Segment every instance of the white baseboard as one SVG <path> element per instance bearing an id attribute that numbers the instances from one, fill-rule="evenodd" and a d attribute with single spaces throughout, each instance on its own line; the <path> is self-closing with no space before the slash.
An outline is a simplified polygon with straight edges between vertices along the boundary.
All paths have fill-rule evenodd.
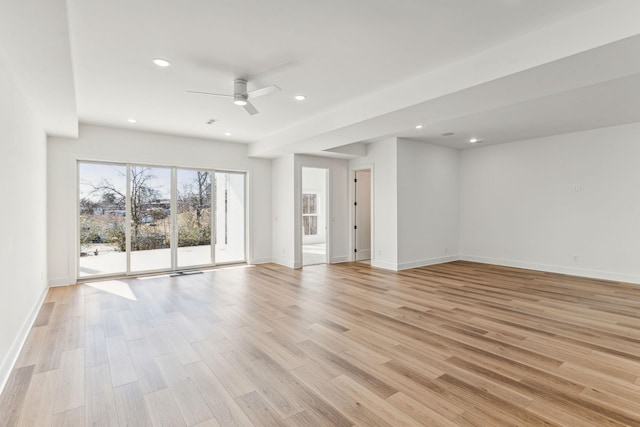
<path id="1" fill-rule="evenodd" d="M 414 261 L 401 263 L 398 264 L 384 261 L 372 260 L 370 264 L 374 267 L 395 271 L 399 271 L 404 270 L 426 266 L 445 263 L 455 261 L 461 259 L 456 255 L 450 255 L 452 256 L 441 257 Z"/>
<path id="2" fill-rule="evenodd" d="M 33 325 L 48 292 L 48 287 L 45 287 L 28 316 L 25 320 L 8 352 L 4 359 L 0 365 L 0 394 L 2 393 L 20 353 L 30 331 Z"/>
<path id="3" fill-rule="evenodd" d="M 67 278 L 61 278 L 49 279 L 48 282 L 48 286 L 51 287 L 65 286 L 72 285 L 76 283 L 76 279 L 65 277 Z"/>
<path id="4" fill-rule="evenodd" d="M 458 258 L 461 260 L 518 268 L 577 276 L 589 278 L 631 283 L 640 284 L 640 275 L 595 270 L 580 268 L 555 265 L 544 264 L 505 259 L 481 257 L 470 255 L 462 255 Z"/>
<path id="5" fill-rule="evenodd" d="M 348 256 L 344 256 L 342 257 L 333 257 L 330 262 L 332 264 L 348 262 L 350 261 Z"/>
<path id="6" fill-rule="evenodd" d="M 383 261 L 375 260 L 371 260 L 371 266 L 374 267 L 388 270 L 397 271 L 398 271 L 398 265 L 395 263 Z"/>
<path id="7" fill-rule="evenodd" d="M 284 259 L 276 257 L 272 258 L 271 262 L 290 268 L 296 268 L 296 266 L 295 261 L 291 260 Z"/>
<path id="8" fill-rule="evenodd" d="M 445 263 L 455 261 L 460 258 L 456 255 L 442 257 L 420 260 L 413 261 L 409 262 L 406 262 L 398 264 L 398 270 L 404 270 L 421 267 L 432 265 Z"/>
<path id="9" fill-rule="evenodd" d="M 272 263 L 272 258 L 268 257 L 264 257 L 262 258 L 256 258 L 252 259 L 251 264 L 255 265 L 260 264 Z"/>

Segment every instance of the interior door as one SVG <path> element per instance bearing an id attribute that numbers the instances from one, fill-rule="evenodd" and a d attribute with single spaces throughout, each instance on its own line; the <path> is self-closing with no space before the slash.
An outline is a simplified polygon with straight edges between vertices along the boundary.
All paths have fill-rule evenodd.
<path id="1" fill-rule="evenodd" d="M 357 251 L 355 253 L 355 261 L 371 260 L 371 172 L 368 168 L 367 170 L 359 170 L 355 171 L 355 220 L 355 242 Z"/>

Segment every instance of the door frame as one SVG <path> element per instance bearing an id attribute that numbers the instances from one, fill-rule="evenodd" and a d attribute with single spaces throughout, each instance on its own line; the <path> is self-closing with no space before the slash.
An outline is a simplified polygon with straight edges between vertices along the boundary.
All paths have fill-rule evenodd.
<path id="1" fill-rule="evenodd" d="M 331 219 L 330 215 L 331 209 L 331 167 L 308 165 L 301 164 L 299 168 L 299 176 L 296 180 L 300 184 L 295 192 L 296 196 L 296 213 L 294 222 L 296 229 L 295 235 L 297 242 L 296 246 L 300 254 L 299 261 L 294 262 L 294 268 L 300 268 L 304 267 L 303 245 L 302 219 L 303 181 L 303 168 L 318 169 L 325 170 L 325 202 L 323 211 L 325 216 L 325 260 L 324 264 L 330 264 L 331 256 Z"/>

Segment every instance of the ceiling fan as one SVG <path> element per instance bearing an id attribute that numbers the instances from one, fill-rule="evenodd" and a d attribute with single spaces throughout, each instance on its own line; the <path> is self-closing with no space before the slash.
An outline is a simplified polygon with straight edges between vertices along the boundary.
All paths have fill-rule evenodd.
<path id="1" fill-rule="evenodd" d="M 251 104 L 249 100 L 258 97 L 270 94 L 281 90 L 278 86 L 274 85 L 266 86 L 266 87 L 250 91 L 247 91 L 247 80 L 240 78 L 234 80 L 234 91 L 233 95 L 212 93 L 196 91 L 186 91 L 189 93 L 206 95 L 222 97 L 233 98 L 233 103 L 240 106 L 243 106 L 250 115 L 254 115 L 258 113 L 258 110 Z"/>

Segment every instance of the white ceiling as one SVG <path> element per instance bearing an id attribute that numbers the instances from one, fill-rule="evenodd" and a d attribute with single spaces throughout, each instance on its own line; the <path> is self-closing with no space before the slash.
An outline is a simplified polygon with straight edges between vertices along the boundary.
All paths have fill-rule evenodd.
<path id="1" fill-rule="evenodd" d="M 61 100 L 66 124 L 71 115 L 81 122 L 250 144 L 251 155 L 273 157 L 289 152 L 321 153 L 330 148 L 387 137 L 406 137 L 465 149 L 467 135 L 479 135 L 489 144 L 639 120 L 637 102 L 628 92 L 638 90 L 638 40 L 628 38 L 640 34 L 640 2 L 633 0 L 334 0 L 312 1 L 290 0 L 65 0 L 24 0 L 22 9 L 1 4 L 4 20 L 18 36 L 0 33 L 0 53 L 15 66 L 44 40 L 51 51 L 63 52 L 40 67 L 25 63 L 43 88 L 47 69 L 54 68 L 63 96 L 42 92 L 34 84 L 31 93 L 50 120 L 57 114 L 51 99 Z M 252 116 L 226 99 L 187 94 L 187 89 L 230 94 L 234 77 L 248 78 L 249 90 L 276 83 L 283 91 L 253 101 L 260 114 Z M 173 66 L 162 70 L 150 63 L 156 56 L 170 60 Z M 46 127 L 49 134 L 74 134 L 51 125 Z M 304 102 L 293 101 L 293 95 L 303 93 L 309 98 Z M 443 138 L 441 132 L 456 131 L 455 137 Z M 38 13 L 40 3 L 44 12 L 55 6 L 56 12 Z M 414 132 L 417 122 L 425 125 L 421 132 Z"/>

